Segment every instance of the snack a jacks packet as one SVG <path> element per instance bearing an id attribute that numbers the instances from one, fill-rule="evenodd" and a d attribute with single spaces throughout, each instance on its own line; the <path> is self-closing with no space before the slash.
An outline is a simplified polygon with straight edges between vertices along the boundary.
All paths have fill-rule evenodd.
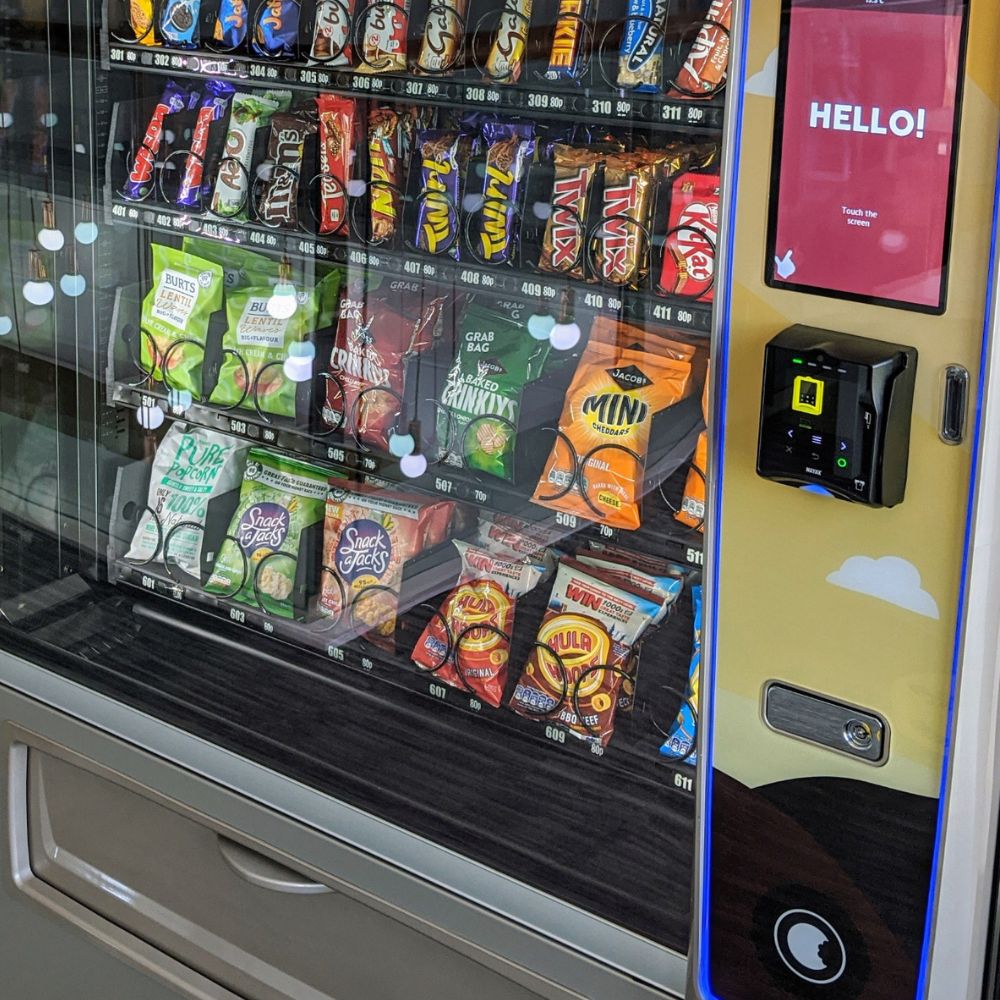
<path id="1" fill-rule="evenodd" d="M 560 436 L 556 439 L 532 499 L 552 509 L 633 531 L 641 525 L 641 504 L 645 465 L 654 414 L 678 403 L 688 395 L 691 377 L 690 362 L 622 347 L 592 338 L 582 355 L 568 392 L 559 422 Z"/>
<path id="2" fill-rule="evenodd" d="M 435 679 L 468 693 L 494 707 L 501 706 L 507 679 L 510 642 L 513 632 L 516 601 L 538 585 L 546 571 L 546 563 L 509 555 L 454 539 L 462 561 L 460 581 L 443 602 L 439 613 L 431 618 L 412 651 L 411 660 L 421 668 L 433 672 Z"/>
<path id="3" fill-rule="evenodd" d="M 563 723 L 574 736 L 607 745 L 614 732 L 616 710 L 623 699 L 631 701 L 635 678 L 630 665 L 634 646 L 662 614 L 663 601 L 653 594 L 632 586 L 618 576 L 565 557 L 559 564 L 547 608 L 538 631 L 536 642 L 508 705 L 520 715 L 540 721 Z"/>
<path id="4" fill-rule="evenodd" d="M 296 617 L 293 594 L 303 531 L 322 520 L 330 475 L 327 470 L 265 449 L 252 449 L 248 456 L 239 499 L 205 590 L 242 603 L 258 606 L 259 594 L 261 609 L 270 614 L 287 618 Z"/>

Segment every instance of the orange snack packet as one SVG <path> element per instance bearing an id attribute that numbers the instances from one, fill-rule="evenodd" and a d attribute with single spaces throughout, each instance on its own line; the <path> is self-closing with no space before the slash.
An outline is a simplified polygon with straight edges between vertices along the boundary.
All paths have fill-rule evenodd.
<path id="1" fill-rule="evenodd" d="M 582 355 L 565 400 L 559 423 L 559 432 L 532 499 L 550 508 L 632 531 L 641 525 L 640 502 L 653 415 L 674 405 L 688 395 L 691 376 L 691 362 L 622 347 L 592 338 Z"/>
<path id="2" fill-rule="evenodd" d="M 708 431 L 703 431 L 699 437 L 687 476 L 680 510 L 675 515 L 675 519 L 684 524 L 703 533 L 706 507 L 706 477 L 708 454 Z M 707 409 L 709 380 L 707 371 L 702 397 L 702 407 L 704 418 L 707 425 L 708 417 Z"/>

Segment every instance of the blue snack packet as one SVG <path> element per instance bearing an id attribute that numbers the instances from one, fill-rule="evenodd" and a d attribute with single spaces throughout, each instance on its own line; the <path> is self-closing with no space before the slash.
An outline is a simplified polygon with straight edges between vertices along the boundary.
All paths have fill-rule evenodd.
<path id="1" fill-rule="evenodd" d="M 165 0 L 160 20 L 160 35 L 165 46 L 195 49 L 200 43 L 200 22 L 201 0 Z"/>
<path id="2" fill-rule="evenodd" d="M 694 609 L 694 644 L 685 699 L 681 706 L 664 742 L 658 751 L 666 758 L 695 766 L 697 762 L 697 752 L 695 746 L 697 727 L 696 702 L 698 696 L 701 654 L 702 604 L 702 586 L 696 585 L 691 587 L 692 598 Z"/>
<path id="3" fill-rule="evenodd" d="M 221 0 L 216 19 L 213 35 L 213 39 L 219 47 L 228 51 L 234 50 L 243 45 L 246 40 L 249 26 L 248 21 L 249 17 L 246 0 Z"/>
<path id="4" fill-rule="evenodd" d="M 620 47 L 617 82 L 619 86 L 639 92 L 660 92 L 662 76 L 664 32 L 671 0 L 629 0 L 627 19 Z"/>
<path id="5" fill-rule="evenodd" d="M 256 54 L 267 58 L 284 59 L 295 59 L 298 43 L 300 5 L 292 0 L 267 0 L 258 13 L 252 41 L 252 48 Z"/>

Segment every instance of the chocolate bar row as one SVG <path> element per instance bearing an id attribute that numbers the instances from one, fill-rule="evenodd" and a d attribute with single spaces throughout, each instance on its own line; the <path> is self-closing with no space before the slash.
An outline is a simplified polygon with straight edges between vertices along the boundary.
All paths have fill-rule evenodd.
<path id="1" fill-rule="evenodd" d="M 119 191 L 125 199 L 166 203 L 214 219 L 335 238 L 487 265 L 541 271 L 618 288 L 644 289 L 704 302 L 712 299 L 719 205 L 718 146 L 681 140 L 650 149 L 638 137 L 596 127 L 538 125 L 522 120 L 428 108 L 403 108 L 369 104 L 326 93 L 293 110 L 290 91 L 238 93 L 225 81 L 206 81 L 203 91 L 169 80 L 139 143 L 133 140 Z"/>
<path id="2" fill-rule="evenodd" d="M 410 72 L 447 77 L 472 69 L 485 81 L 499 85 L 517 84 L 528 66 L 537 78 L 549 83 L 582 82 L 594 62 L 605 84 L 613 88 L 688 98 L 709 98 L 723 88 L 728 70 L 732 0 L 627 0 L 627 9 L 609 16 L 594 0 L 486 0 L 483 10 L 470 10 L 469 0 L 317 0 L 306 9 L 296 0 L 127 0 L 123 27 L 114 34 L 117 41 L 184 49 L 206 48 L 217 54 L 245 54 L 266 60 L 297 61 L 326 68 L 353 67 L 360 73 L 383 74 Z M 411 25 L 422 25 L 419 37 L 411 39 Z M 614 68 L 606 67 L 608 55 L 614 57 Z M 422 2 L 424 9 L 413 9 L 412 3 Z"/>

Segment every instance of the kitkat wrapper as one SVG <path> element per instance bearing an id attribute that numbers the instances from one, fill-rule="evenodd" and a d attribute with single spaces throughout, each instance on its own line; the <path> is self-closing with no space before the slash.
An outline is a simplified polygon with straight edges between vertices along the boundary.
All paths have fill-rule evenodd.
<path id="1" fill-rule="evenodd" d="M 718 174 L 690 171 L 674 177 L 670 186 L 670 204 L 667 233 L 658 288 L 663 294 L 678 295 L 707 302 L 713 299 L 720 206 L 720 179 Z"/>
<path id="2" fill-rule="evenodd" d="M 443 601 L 439 614 L 432 616 L 412 651 L 411 658 L 422 669 L 432 671 L 436 680 L 469 693 L 494 707 L 500 707 L 506 685 L 510 644 L 513 635 L 516 601 L 535 587 L 546 573 L 545 563 L 509 556 L 459 540 L 453 540 L 462 561 L 459 583 Z"/>
<path id="3" fill-rule="evenodd" d="M 202 369 L 209 323 L 212 313 L 221 308 L 223 296 L 223 272 L 220 265 L 155 242 L 152 246 L 153 270 L 153 285 L 142 302 L 140 328 L 140 359 L 142 368 L 155 380 L 164 382 L 171 389 L 190 392 L 196 400 L 202 393 Z M 164 357 L 167 365 L 166 379 L 162 370 Z"/>
<path id="4" fill-rule="evenodd" d="M 555 510 L 631 531 L 640 527 L 645 465 L 653 418 L 657 413 L 678 403 L 690 393 L 691 363 L 640 351 L 623 349 L 603 341 L 590 341 L 583 353 L 565 399 L 557 436 L 532 500 Z"/>
<path id="5" fill-rule="evenodd" d="M 268 614 L 289 618 L 296 614 L 293 594 L 303 531 L 323 519 L 330 472 L 314 465 L 262 449 L 252 449 L 248 455 L 238 503 L 205 590 L 232 600 L 260 607 Z"/>

